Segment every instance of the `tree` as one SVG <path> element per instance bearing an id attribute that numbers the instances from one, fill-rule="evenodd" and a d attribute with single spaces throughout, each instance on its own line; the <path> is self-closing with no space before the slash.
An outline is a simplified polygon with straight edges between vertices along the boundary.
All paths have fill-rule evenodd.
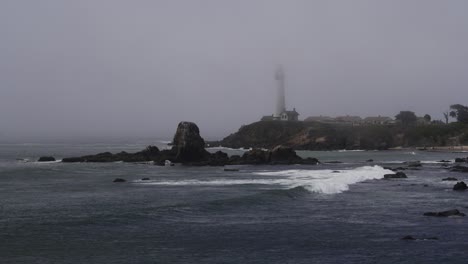
<path id="1" fill-rule="evenodd" d="M 468 124 L 468 107 L 460 104 L 455 104 L 450 106 L 451 111 L 449 113 L 451 117 L 456 118 L 458 122 Z"/>
<path id="2" fill-rule="evenodd" d="M 444 117 L 445 121 L 445 124 L 448 124 L 449 120 L 449 117 L 450 111 L 446 111 L 448 112 L 443 112 Z"/>
<path id="3" fill-rule="evenodd" d="M 415 124 L 417 120 L 417 117 L 414 112 L 410 111 L 400 111 L 400 113 L 394 117 L 402 123 L 403 126 L 407 126 Z"/>
<path id="4" fill-rule="evenodd" d="M 430 115 L 429 114 L 425 114 L 427 115 L 424 115 L 423 119 L 424 117 L 424 119 L 427 123 L 431 122 L 431 118 L 432 119 Z"/>

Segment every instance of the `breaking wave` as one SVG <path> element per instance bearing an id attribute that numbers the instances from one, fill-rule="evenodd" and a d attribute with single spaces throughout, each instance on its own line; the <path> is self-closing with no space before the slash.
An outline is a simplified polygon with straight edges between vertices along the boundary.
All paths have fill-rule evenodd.
<path id="1" fill-rule="evenodd" d="M 236 185 L 256 184 L 267 185 L 277 185 L 289 189 L 298 187 L 302 187 L 311 192 L 330 194 L 340 193 L 349 190 L 349 186 L 356 183 L 368 180 L 378 179 L 382 179 L 386 173 L 394 173 L 379 166 L 365 166 L 349 170 L 301 170 L 297 169 L 293 170 L 269 171 L 252 172 L 253 175 L 262 176 L 262 178 L 226 179 L 189 180 L 171 181 L 152 181 L 143 184 L 180 186 L 195 185 L 213 186 Z"/>

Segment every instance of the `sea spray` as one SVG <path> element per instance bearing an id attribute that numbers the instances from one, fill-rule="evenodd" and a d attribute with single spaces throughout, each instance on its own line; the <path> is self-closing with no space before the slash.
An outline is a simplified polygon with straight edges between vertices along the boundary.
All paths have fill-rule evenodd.
<path id="1" fill-rule="evenodd" d="M 349 186 L 356 183 L 368 180 L 378 179 L 382 179 L 384 175 L 393 172 L 378 166 L 366 166 L 348 170 L 305 170 L 301 169 L 293 170 L 268 171 L 252 172 L 254 177 L 247 179 L 246 178 L 240 179 L 219 179 L 199 180 L 165 181 L 137 182 L 141 184 L 164 185 L 180 186 L 195 185 L 215 186 L 232 185 L 244 185 L 249 184 L 272 185 L 280 186 L 284 188 L 290 188 L 303 187 L 308 191 L 327 194 L 331 194 L 340 193 L 349 190 Z M 271 177 L 269 178 L 255 178 L 255 176 Z"/>
<path id="2" fill-rule="evenodd" d="M 383 168 L 379 166 L 366 166 L 348 170 L 340 170 L 336 171 L 330 170 L 291 170 L 272 172 L 258 172 L 254 174 L 263 175 L 287 176 L 290 182 L 288 187 L 292 188 L 302 186 L 308 190 L 314 192 L 328 194 L 340 193 L 349 190 L 349 186 L 356 183 L 368 180 L 381 179 L 388 173 L 392 173 L 392 171 Z"/>

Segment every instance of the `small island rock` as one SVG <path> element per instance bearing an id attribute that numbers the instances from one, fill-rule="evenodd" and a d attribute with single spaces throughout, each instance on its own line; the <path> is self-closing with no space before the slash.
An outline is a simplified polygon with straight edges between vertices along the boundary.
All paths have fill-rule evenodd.
<path id="1" fill-rule="evenodd" d="M 458 191 L 460 191 L 468 189 L 468 186 L 462 181 L 460 182 L 458 182 L 454 185 L 453 190 Z"/>
<path id="2" fill-rule="evenodd" d="M 42 156 L 44 157 L 40 157 L 38 160 L 38 162 L 52 162 L 57 160 L 54 157 L 50 156 Z"/>

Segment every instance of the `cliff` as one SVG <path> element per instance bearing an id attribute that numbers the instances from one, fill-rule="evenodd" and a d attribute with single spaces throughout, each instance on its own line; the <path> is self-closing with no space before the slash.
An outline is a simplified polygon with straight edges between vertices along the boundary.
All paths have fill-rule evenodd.
<path id="1" fill-rule="evenodd" d="M 370 150 L 379 149 L 386 149 L 400 147 L 425 147 L 450 146 L 462 144 L 468 144 L 468 125 L 453 123 L 447 125 L 443 124 L 435 124 L 420 126 L 404 127 L 396 125 L 384 125 L 348 126 L 315 122 L 292 122 L 270 121 L 262 121 L 241 127 L 238 132 L 230 135 L 218 142 L 212 144 L 235 148 L 266 148 L 270 149 L 278 145 L 281 145 L 293 148 L 297 150 L 326 150 L 349 149 L 366 149 Z"/>

